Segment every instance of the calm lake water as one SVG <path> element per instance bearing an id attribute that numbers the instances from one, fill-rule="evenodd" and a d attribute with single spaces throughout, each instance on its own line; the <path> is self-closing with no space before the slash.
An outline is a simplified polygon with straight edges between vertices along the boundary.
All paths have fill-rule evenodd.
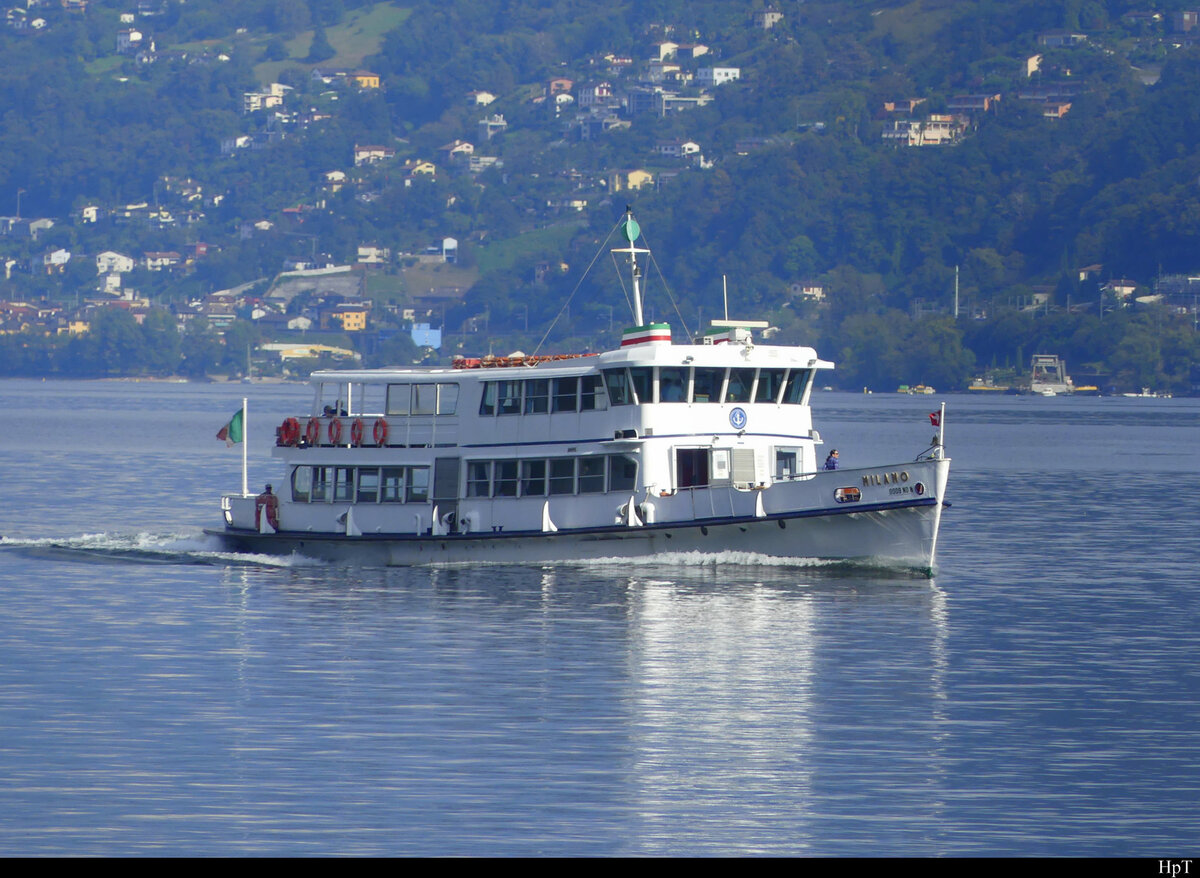
<path id="1" fill-rule="evenodd" d="M 954 462 L 935 579 L 849 565 L 771 565 L 745 557 L 522 567 L 360 568 L 222 554 L 200 529 L 219 523 L 218 494 L 240 486 L 240 454 L 213 436 L 250 394 L 251 485 L 280 479 L 268 452 L 274 424 L 308 406 L 307 388 L 146 383 L 0 381 L 0 402 L 10 414 L 0 444 L 4 477 L 0 536 L 0 854 L 1013 855 L 1189 856 L 1200 836 L 1200 455 L 1200 401 L 816 394 L 814 418 L 847 467 L 908 460 L 927 446 L 936 402 L 948 402 L 947 445 Z"/>

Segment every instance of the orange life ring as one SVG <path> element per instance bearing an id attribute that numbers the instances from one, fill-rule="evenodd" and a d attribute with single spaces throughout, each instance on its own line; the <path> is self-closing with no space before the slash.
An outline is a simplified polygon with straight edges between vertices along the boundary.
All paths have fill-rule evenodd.
<path id="1" fill-rule="evenodd" d="M 314 446 L 319 444 L 320 432 L 320 424 L 318 418 L 310 418 L 307 423 L 305 431 L 305 440 L 307 445 Z"/>
<path id="2" fill-rule="evenodd" d="M 373 436 L 376 446 L 385 446 L 388 435 L 388 422 L 383 418 L 379 418 L 374 423 L 373 432 Z"/>
<path id="3" fill-rule="evenodd" d="M 280 439 L 283 445 L 288 446 L 293 446 L 297 444 L 300 436 L 300 429 L 298 420 L 292 416 L 284 420 L 280 428 Z"/>
<path id="4" fill-rule="evenodd" d="M 352 444 L 357 447 L 361 446 L 364 433 L 364 425 L 361 418 L 355 418 L 351 425 L 350 436 Z"/>
<path id="5" fill-rule="evenodd" d="M 339 445 L 342 434 L 342 423 L 339 418 L 335 417 L 329 421 L 327 431 L 328 437 L 331 445 Z"/>

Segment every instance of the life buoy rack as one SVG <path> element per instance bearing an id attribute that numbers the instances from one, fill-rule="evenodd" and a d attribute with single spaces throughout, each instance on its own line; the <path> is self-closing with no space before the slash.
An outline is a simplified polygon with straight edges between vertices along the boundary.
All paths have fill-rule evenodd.
<path id="1" fill-rule="evenodd" d="M 356 447 L 361 446 L 364 434 L 364 424 L 361 418 L 355 418 L 352 423 L 350 433 L 351 443 Z"/>
<path id="2" fill-rule="evenodd" d="M 373 428 L 373 437 L 376 445 L 381 447 L 385 445 L 388 437 L 388 422 L 383 418 L 378 418 L 375 422 Z"/>
<path id="3" fill-rule="evenodd" d="M 315 418 L 310 418 L 307 423 L 305 431 L 305 440 L 307 445 L 314 446 L 319 444 L 320 434 L 320 426 L 319 419 Z"/>
<path id="4" fill-rule="evenodd" d="M 283 421 L 278 431 L 278 436 L 279 444 L 283 446 L 295 446 L 299 440 L 301 432 L 298 420 L 292 416 Z"/>
<path id="5" fill-rule="evenodd" d="M 340 418 L 334 417 L 329 422 L 327 429 L 327 433 L 330 444 L 335 446 L 339 444 L 342 436 L 342 423 Z"/>

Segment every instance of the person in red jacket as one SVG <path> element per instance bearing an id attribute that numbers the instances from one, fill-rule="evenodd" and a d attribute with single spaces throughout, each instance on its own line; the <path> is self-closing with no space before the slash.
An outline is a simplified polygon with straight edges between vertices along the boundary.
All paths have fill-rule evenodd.
<path id="1" fill-rule="evenodd" d="M 273 530 L 278 530 L 279 525 L 278 514 L 279 507 L 278 498 L 274 493 L 270 484 L 266 484 L 263 493 L 256 496 L 256 526 L 261 527 L 261 515 L 265 509 L 266 520 Z"/>

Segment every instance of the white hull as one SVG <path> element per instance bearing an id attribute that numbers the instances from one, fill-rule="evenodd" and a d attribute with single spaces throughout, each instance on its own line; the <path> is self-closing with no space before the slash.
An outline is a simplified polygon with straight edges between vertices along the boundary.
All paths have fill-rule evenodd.
<path id="1" fill-rule="evenodd" d="M 616 558 L 646 558 L 672 554 L 744 552 L 785 559 L 856 560 L 932 572 L 950 460 L 904 464 L 908 485 L 926 478 L 929 492 L 921 497 L 906 491 L 899 500 L 883 499 L 906 487 L 887 482 L 867 485 L 876 475 L 897 471 L 897 467 L 818 473 L 801 482 L 775 485 L 763 494 L 761 506 L 755 492 L 728 492 L 743 501 L 743 515 L 700 517 L 646 524 L 574 529 L 552 532 L 511 531 L 443 534 L 372 533 L 357 535 L 288 532 L 268 533 L 231 529 L 215 532 L 235 551 L 301 555 L 334 562 L 374 566 L 400 566 L 446 563 L 539 563 Z M 829 501 L 806 508 L 776 509 L 764 499 L 775 493 L 776 502 L 806 498 L 832 497 L 836 485 L 859 485 L 864 498 L 856 504 L 836 505 Z"/>

